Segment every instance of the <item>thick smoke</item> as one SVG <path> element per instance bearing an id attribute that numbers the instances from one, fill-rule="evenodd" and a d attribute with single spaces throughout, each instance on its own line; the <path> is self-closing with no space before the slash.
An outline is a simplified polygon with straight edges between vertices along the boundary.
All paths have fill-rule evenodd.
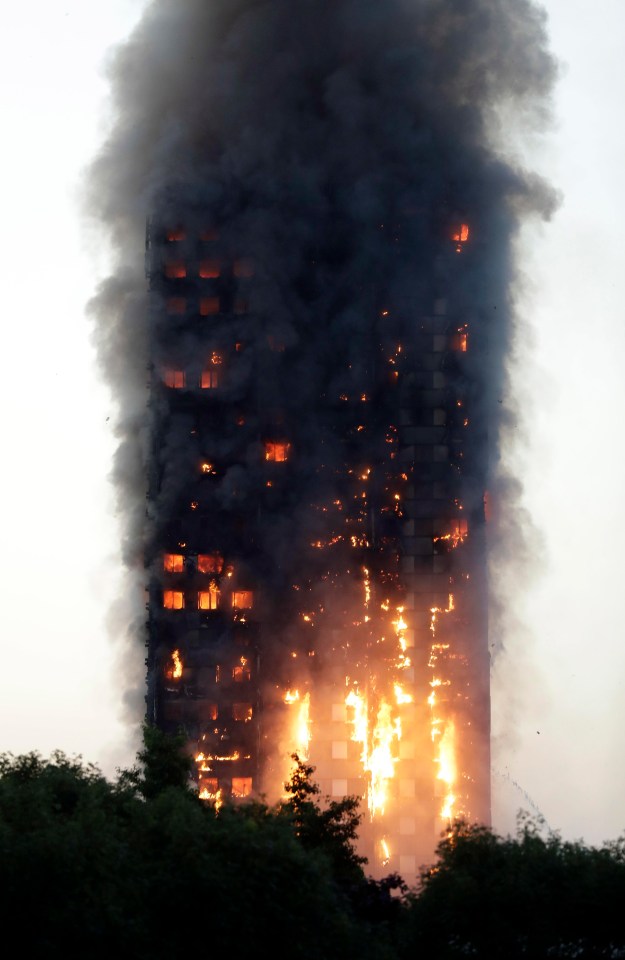
<path id="1" fill-rule="evenodd" d="M 260 567 L 280 591 L 293 579 L 293 555 L 297 545 L 328 538 L 328 520 L 311 506 L 344 498 L 338 467 L 345 461 L 339 437 L 357 429 L 360 413 L 337 408 L 336 398 L 361 396 L 375 388 L 376 349 L 412 341 L 415 316 L 432 310 L 444 266 L 431 237 L 455 219 L 471 223 L 471 267 L 445 280 L 445 294 L 465 307 L 462 319 L 488 347 L 470 352 L 459 376 L 471 407 L 473 439 L 459 490 L 468 513 L 479 510 L 484 486 L 503 521 L 492 525 L 498 560 L 524 551 L 523 525 L 513 520 L 519 483 L 507 475 L 499 455 L 501 439 L 520 417 L 508 390 L 508 364 L 516 339 L 514 242 L 526 216 L 549 217 L 555 201 L 551 190 L 507 154 L 508 123 L 530 126 L 543 123 L 556 70 L 546 49 L 544 13 L 526 0 L 154 0 L 129 40 L 112 53 L 109 71 L 113 113 L 111 130 L 88 174 L 85 207 L 110 240 L 115 266 L 89 307 L 102 371 L 118 405 L 115 425 L 119 443 L 113 471 L 124 535 L 124 560 L 131 570 L 142 575 L 145 558 L 167 545 L 167 518 L 189 494 L 188 479 L 200 458 L 224 465 L 209 494 L 222 520 L 212 523 L 216 545 L 231 516 L 256 490 L 261 438 L 283 429 L 299 454 L 293 478 L 298 496 L 267 505 L 261 543 L 249 558 L 249 580 Z M 252 327 L 244 314 L 225 329 L 216 322 L 210 346 L 218 353 L 233 336 L 253 346 L 269 339 L 290 351 L 289 368 L 277 370 L 269 356 L 264 378 L 245 356 L 229 372 L 223 394 L 233 408 L 246 405 L 251 381 L 264 384 L 256 414 L 238 430 L 202 435 L 184 415 L 169 418 L 156 455 L 151 444 L 152 423 L 167 414 L 147 402 L 149 368 L 160 369 L 173 355 L 186 370 L 202 362 L 194 334 L 174 338 L 162 305 L 148 302 L 143 250 L 146 221 L 177 222 L 183 209 L 187 222 L 210 211 L 229 256 L 253 259 L 252 312 L 263 320 Z M 390 411 L 381 404 L 367 423 L 362 462 L 383 462 Z M 160 474 L 158 507 L 146 509 L 146 491 L 154 468 Z M 286 603 L 280 640 L 287 650 L 295 641 Z M 142 600 L 129 630 L 142 640 Z M 362 317 L 381 316 L 388 305 L 390 316 L 372 330 Z M 312 606 L 334 601 L 310 595 Z M 343 434 L 332 427 L 343 416 Z M 304 577 L 315 582 L 310 563 Z M 328 404 L 319 409 L 320 390 Z"/>

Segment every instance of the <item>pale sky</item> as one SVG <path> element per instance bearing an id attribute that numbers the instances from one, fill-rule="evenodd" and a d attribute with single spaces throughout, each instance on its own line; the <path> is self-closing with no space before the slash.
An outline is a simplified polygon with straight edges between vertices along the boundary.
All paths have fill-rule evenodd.
<path id="1" fill-rule="evenodd" d="M 507 833 L 520 806 L 540 814 L 565 837 L 597 844 L 625 832 L 625 649 L 622 619 L 621 541 L 625 527 L 625 459 L 621 450 L 625 402 L 621 365 L 625 347 L 621 305 L 624 301 L 625 136 L 622 118 L 625 87 L 622 3 L 615 0 L 548 0 L 551 47 L 564 66 L 555 104 L 557 121 L 543 143 L 528 144 L 529 159 L 564 195 L 554 222 L 526 236 L 521 256 L 527 284 L 520 306 L 529 345 L 515 373 L 515 388 L 526 402 L 528 439 L 517 455 L 517 470 L 525 488 L 524 503 L 545 544 L 533 584 L 520 583 L 509 603 L 524 625 L 505 639 L 509 653 L 498 660 L 493 673 L 494 774 L 494 827 Z M 109 392 L 98 380 L 84 307 L 106 265 L 101 255 L 88 248 L 79 222 L 76 198 L 80 172 L 97 147 L 105 116 L 104 58 L 109 45 L 125 37 L 142 10 L 144 0 L 115 0 L 88 4 L 83 0 L 26 0 L 6 14 L 0 44 L 1 176 L 5 228 L 0 233 L 4 266 L 5 372 L 0 381 L 0 423 L 4 454 L 0 483 L 3 541 L 0 557 L 0 751 L 50 753 L 55 747 L 99 764 L 107 775 L 134 761 L 137 734 L 121 722 L 114 672 L 119 669 L 106 628 L 109 609 L 123 583 L 108 475 L 115 443 L 106 418 L 112 413 Z"/>

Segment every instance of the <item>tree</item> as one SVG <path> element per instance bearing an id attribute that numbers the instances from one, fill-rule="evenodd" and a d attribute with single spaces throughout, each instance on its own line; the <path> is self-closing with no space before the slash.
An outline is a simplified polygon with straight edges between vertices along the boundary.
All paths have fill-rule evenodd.
<path id="1" fill-rule="evenodd" d="M 545 960 L 549 958 L 625 958 L 625 924 L 622 905 L 625 900 L 625 838 L 596 849 L 579 842 L 564 842 L 556 832 L 544 833 L 544 823 L 521 815 L 516 838 L 500 836 L 483 826 L 457 822 L 439 844 L 435 865 L 423 871 L 419 890 L 412 895 L 402 953 L 405 958 L 421 955 L 443 958 L 467 957 Z"/>
<path id="2" fill-rule="evenodd" d="M 123 960 L 169 960 L 184 953 L 219 953 L 234 957 L 286 950 L 291 960 L 341 960 L 354 954 L 363 960 L 396 960 L 384 937 L 357 922 L 346 898 L 338 894 L 330 858 L 322 850 L 304 846 L 285 813 L 261 804 L 229 804 L 217 812 L 186 787 L 184 769 L 168 751 L 174 742 L 164 742 L 149 729 L 139 765 L 110 783 L 96 767 L 56 752 L 47 760 L 34 753 L 19 757 L 0 756 L 0 924 L 19 933 L 19 948 L 28 955 L 58 958 L 74 954 L 102 960 L 115 956 Z"/>

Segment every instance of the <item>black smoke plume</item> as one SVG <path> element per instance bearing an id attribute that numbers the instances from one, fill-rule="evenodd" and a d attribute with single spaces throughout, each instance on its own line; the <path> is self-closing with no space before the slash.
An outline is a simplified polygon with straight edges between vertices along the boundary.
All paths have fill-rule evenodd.
<path id="1" fill-rule="evenodd" d="M 500 463 L 501 438 L 519 416 L 508 388 L 508 363 L 517 337 L 515 242 L 525 218 L 552 214 L 554 192 L 512 156 L 507 141 L 544 122 L 557 69 L 547 49 L 544 12 L 530 0 L 153 0 L 130 38 L 111 54 L 109 72 L 114 121 L 87 177 L 86 210 L 109 240 L 115 267 L 89 304 L 101 370 L 117 403 L 118 448 L 113 470 L 123 528 L 124 560 L 138 583 L 159 552 L 170 547 L 171 520 L 193 499 L 211 522 L 190 522 L 189 537 L 234 545 L 245 582 L 270 584 L 259 601 L 277 619 L 274 652 L 299 645 L 301 600 L 292 589 L 307 591 L 307 608 L 340 618 L 361 591 L 360 582 L 343 578 L 340 589 L 330 593 L 323 577 L 358 566 L 346 543 L 337 543 L 332 564 L 311 554 L 310 544 L 346 530 L 321 507 L 353 497 L 345 463 L 372 467 L 371 514 L 379 517 L 375 531 L 365 522 L 370 558 L 394 590 L 398 516 L 385 516 L 385 464 L 399 405 L 418 410 L 422 375 L 405 370 L 403 400 L 380 388 L 379 366 L 401 343 L 407 357 L 420 354 L 418 318 L 457 305 L 449 323 L 468 324 L 473 348 L 460 365 L 444 374 L 471 410 L 471 439 L 452 491 L 469 515 L 478 515 L 487 488 L 497 513 L 506 516 L 504 553 L 522 547 L 522 528 L 512 520 L 519 490 Z M 245 278 L 223 277 L 217 290 L 228 315 L 205 328 L 177 330 L 156 284 L 148 294 L 143 253 L 146 222 L 153 233 L 183 221 L 187 230 L 217 229 L 226 259 L 248 258 L 255 266 L 246 309 L 235 310 L 236 299 L 248 296 Z M 225 362 L 222 396 L 230 413 L 228 423 L 197 424 L 192 410 L 173 413 L 146 384 L 172 361 L 197 379 L 209 351 L 224 355 L 233 339 L 245 346 L 238 359 Z M 285 436 L 296 454 L 271 494 L 263 491 L 262 443 Z M 471 231 L 459 270 L 450 270 L 450 229 L 466 221 Z M 141 600 L 129 631 L 140 644 L 144 632 Z M 200 460 L 215 466 L 209 485 L 195 474 Z M 352 510 L 349 528 L 360 535 L 358 512 Z M 242 513 L 250 519 L 246 531 L 236 527 Z M 287 683 L 276 655 L 275 678 Z M 145 501 L 150 487 L 160 491 L 156 500 Z M 143 688 L 133 700 L 143 708 Z"/>

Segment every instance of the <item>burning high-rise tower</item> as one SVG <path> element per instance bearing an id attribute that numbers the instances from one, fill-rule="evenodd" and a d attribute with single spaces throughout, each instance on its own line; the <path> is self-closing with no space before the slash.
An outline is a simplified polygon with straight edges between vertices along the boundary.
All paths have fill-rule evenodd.
<path id="1" fill-rule="evenodd" d="M 541 19 L 525 0 L 498 4 L 376 2 L 159 0 L 116 60 L 123 120 L 93 171 L 125 257 L 130 258 L 140 211 L 147 217 L 147 298 L 137 272 L 120 270 L 96 301 L 104 327 L 126 342 L 103 340 L 102 355 L 110 364 L 129 364 L 118 379 L 133 397 L 122 409 L 126 435 L 118 461 L 129 512 L 129 563 L 147 568 L 148 718 L 166 730 L 184 730 L 196 761 L 198 789 L 208 802 L 260 794 L 276 799 L 289 775 L 293 752 L 311 763 L 324 796 L 362 796 L 362 845 L 373 874 L 397 871 L 411 880 L 452 817 L 490 820 L 488 499 L 499 500 L 501 429 L 510 407 L 501 403 L 512 336 L 512 245 L 520 215 L 544 196 L 498 156 L 491 140 L 496 106 L 543 92 L 552 66 L 541 50 Z M 492 42 L 507 45 L 510 67 L 491 55 Z"/>

